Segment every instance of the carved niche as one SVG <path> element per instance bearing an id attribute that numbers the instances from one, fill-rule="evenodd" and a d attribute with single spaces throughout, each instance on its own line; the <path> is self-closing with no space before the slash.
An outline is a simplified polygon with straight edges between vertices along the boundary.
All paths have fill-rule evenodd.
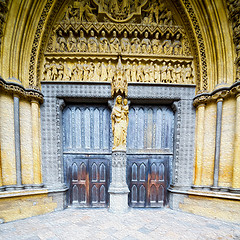
<path id="1" fill-rule="evenodd" d="M 84 0 L 80 1 L 71 1 L 62 14 L 61 18 L 52 29 L 41 66 L 42 69 L 40 79 L 43 81 L 73 81 L 96 82 L 111 82 L 113 85 L 117 83 L 123 86 L 130 82 L 149 83 L 195 84 L 195 77 L 193 59 L 189 43 L 184 28 L 175 20 L 172 12 L 164 1 L 156 0 L 136 0 L 128 1 L 124 0 L 120 1 L 94 0 L 89 1 Z M 121 72 L 119 69 L 119 59 L 121 59 Z M 121 78 L 122 84 L 118 83 Z"/>

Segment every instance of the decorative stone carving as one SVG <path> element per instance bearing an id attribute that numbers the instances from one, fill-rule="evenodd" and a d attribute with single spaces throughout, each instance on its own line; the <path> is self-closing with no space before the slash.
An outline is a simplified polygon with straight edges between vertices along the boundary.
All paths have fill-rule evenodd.
<path id="1" fill-rule="evenodd" d="M 110 48 L 108 39 L 105 37 L 105 32 L 104 30 L 101 32 L 102 36 L 100 39 L 100 41 L 99 48 L 100 52 L 109 52 L 109 50 Z"/>
<path id="2" fill-rule="evenodd" d="M 142 53 L 151 53 L 151 43 L 149 39 L 148 38 L 148 32 L 145 32 L 144 35 L 144 37 L 141 43 L 141 49 Z"/>
<path id="3" fill-rule="evenodd" d="M 126 139 L 127 135 L 128 119 L 128 115 L 129 111 L 128 107 L 128 103 L 127 99 L 124 99 L 122 102 L 122 98 L 119 94 L 116 99 L 115 104 L 112 110 L 111 117 L 112 123 L 113 143 L 113 150 L 117 150 L 117 151 L 121 150 L 126 151 Z"/>
<path id="4" fill-rule="evenodd" d="M 86 52 L 88 49 L 88 44 L 87 40 L 84 36 L 84 33 L 82 29 L 80 32 L 80 37 L 78 38 L 78 42 L 77 47 L 78 45 L 77 51 L 82 52 Z"/>
<path id="5" fill-rule="evenodd" d="M 110 40 L 110 49 L 112 53 L 116 53 L 120 52 L 120 42 L 118 38 L 117 37 L 116 31 L 113 31 L 113 36 Z"/>
<path id="6" fill-rule="evenodd" d="M 138 37 L 138 32 L 136 31 L 134 31 L 134 38 L 132 38 L 131 43 L 131 52 L 134 53 L 140 53 L 140 39 Z"/>
<path id="7" fill-rule="evenodd" d="M 124 31 L 124 35 L 122 36 L 124 36 L 121 40 L 121 48 L 122 52 L 125 52 L 129 53 L 130 51 L 130 41 L 127 37 L 127 33 L 128 32 Z"/>

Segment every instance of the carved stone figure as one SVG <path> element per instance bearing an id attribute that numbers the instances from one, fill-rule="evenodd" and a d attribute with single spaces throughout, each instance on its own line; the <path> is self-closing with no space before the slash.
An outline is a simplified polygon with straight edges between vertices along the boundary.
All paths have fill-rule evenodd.
<path id="1" fill-rule="evenodd" d="M 87 21 L 90 22 L 97 22 L 97 19 L 95 15 L 92 11 L 96 9 L 95 8 L 91 8 L 87 3 L 84 8 L 85 12 L 85 16 Z"/>
<path id="2" fill-rule="evenodd" d="M 180 64 L 177 64 L 177 67 L 175 71 L 176 75 L 177 83 L 181 83 L 182 81 L 182 68 Z"/>
<path id="3" fill-rule="evenodd" d="M 56 80 L 58 79 L 58 70 L 57 65 L 55 61 L 53 61 L 51 65 L 52 70 L 51 79 L 55 81 Z"/>
<path id="4" fill-rule="evenodd" d="M 59 64 L 57 64 L 57 68 L 58 72 L 57 80 L 59 81 L 63 80 L 64 71 L 64 67 L 62 63 L 63 62 L 59 62 Z"/>
<path id="5" fill-rule="evenodd" d="M 161 81 L 163 82 L 167 82 L 167 66 L 165 61 L 164 60 L 161 70 Z"/>
<path id="6" fill-rule="evenodd" d="M 154 5 L 151 5 L 148 9 L 144 10 L 145 9 L 141 10 L 148 13 L 148 17 L 147 15 L 144 19 L 144 23 L 146 24 L 150 24 L 153 23 L 153 19 L 154 9 Z"/>
<path id="7" fill-rule="evenodd" d="M 177 82 L 176 73 L 176 71 L 177 65 L 175 64 L 172 70 L 172 82 L 175 83 Z"/>
<path id="8" fill-rule="evenodd" d="M 77 41 L 75 37 L 74 38 L 73 33 L 70 29 L 69 34 L 69 36 L 67 41 L 67 45 L 68 51 L 73 52 L 75 52 L 77 49 Z"/>
<path id="9" fill-rule="evenodd" d="M 64 72 L 63 81 L 70 81 L 71 79 L 71 70 L 68 66 L 65 60 L 64 65 Z"/>
<path id="10" fill-rule="evenodd" d="M 109 52 L 109 44 L 108 40 L 105 36 L 105 32 L 104 29 L 101 33 L 102 35 L 101 39 L 100 37 L 99 48 L 100 52 Z"/>
<path id="11" fill-rule="evenodd" d="M 154 82 L 154 66 L 152 61 L 149 66 L 149 78 L 150 78 L 149 82 Z"/>
<path id="12" fill-rule="evenodd" d="M 107 79 L 109 82 L 113 82 L 112 81 L 114 74 L 114 67 L 112 65 L 110 60 L 109 60 L 107 68 Z"/>
<path id="13" fill-rule="evenodd" d="M 107 81 L 108 78 L 106 66 L 105 65 L 103 61 L 101 64 L 101 81 Z"/>
<path id="14" fill-rule="evenodd" d="M 109 8 L 108 9 L 110 13 L 114 16 L 119 12 L 119 9 L 118 0 L 112 0 L 110 1 L 109 2 Z"/>
<path id="15" fill-rule="evenodd" d="M 113 36 L 110 40 L 110 49 L 112 53 L 115 53 L 120 51 L 120 42 L 118 38 L 117 37 L 116 31 L 113 31 Z"/>
<path id="16" fill-rule="evenodd" d="M 80 52 L 86 52 L 87 50 L 88 45 L 87 40 L 84 36 L 84 34 L 83 30 L 80 30 L 80 37 L 78 39 L 77 47 L 78 47 L 77 51 Z"/>
<path id="17" fill-rule="evenodd" d="M 121 48 L 122 52 L 129 53 L 130 51 L 130 42 L 128 38 L 127 37 L 127 33 L 128 32 L 124 31 L 124 36 L 121 40 Z"/>
<path id="18" fill-rule="evenodd" d="M 166 35 L 166 39 L 164 40 L 162 45 L 163 51 L 163 53 L 168 55 L 172 54 L 172 47 L 171 40 L 168 38 L 170 38 L 170 34 L 168 32 Z"/>
<path id="19" fill-rule="evenodd" d="M 191 64 L 187 64 L 187 67 L 185 69 L 185 79 L 187 83 L 192 83 L 190 80 L 190 79 L 192 76 L 192 69 L 190 65 Z"/>
<path id="20" fill-rule="evenodd" d="M 57 41 L 58 45 L 58 47 L 56 47 L 56 50 L 58 50 L 62 52 L 66 51 L 67 47 L 66 39 L 63 37 L 61 29 L 60 31 L 59 29 Z"/>
<path id="21" fill-rule="evenodd" d="M 173 46 L 173 54 L 176 55 L 181 55 L 182 53 L 182 44 L 180 40 L 180 34 L 178 34 L 177 33 L 176 38 L 173 43 L 172 48 Z"/>
<path id="22" fill-rule="evenodd" d="M 127 63 L 125 67 L 125 75 L 127 82 L 130 82 L 131 80 L 131 66 L 129 61 L 127 61 Z"/>
<path id="23" fill-rule="evenodd" d="M 149 76 L 150 73 L 149 64 L 146 64 L 144 68 L 145 82 L 150 82 L 150 74 Z"/>
<path id="24" fill-rule="evenodd" d="M 144 37 L 141 42 L 141 47 L 142 53 L 151 53 L 151 42 L 148 38 L 148 32 L 145 32 L 144 35 Z"/>
<path id="25" fill-rule="evenodd" d="M 89 66 L 89 77 L 90 81 L 92 81 L 94 74 L 95 66 L 93 62 L 91 62 Z"/>
<path id="26" fill-rule="evenodd" d="M 44 65 L 44 78 L 43 79 L 47 81 L 52 80 L 52 68 L 50 63 L 48 62 L 47 61 Z"/>
<path id="27" fill-rule="evenodd" d="M 121 11 L 121 13 L 126 14 L 124 15 L 128 16 L 130 12 L 130 1 L 128 0 L 122 0 Z"/>
<path id="28" fill-rule="evenodd" d="M 131 52 L 134 53 L 139 53 L 140 51 L 140 39 L 138 37 L 138 32 L 136 31 L 134 31 L 134 37 L 131 41 Z"/>
<path id="29" fill-rule="evenodd" d="M 166 8 L 165 9 L 160 16 L 160 24 L 167 25 L 172 25 L 173 23 L 173 19 L 171 11 Z"/>
<path id="30" fill-rule="evenodd" d="M 159 65 L 155 63 L 154 66 L 154 82 L 159 83 L 160 81 L 160 69 Z"/>
<path id="31" fill-rule="evenodd" d="M 160 33 L 156 32 L 155 37 L 152 41 L 151 43 L 152 49 L 153 54 L 161 53 L 161 46 L 159 38 L 159 34 Z"/>
<path id="32" fill-rule="evenodd" d="M 93 79 L 92 80 L 96 82 L 99 82 L 100 81 L 101 69 L 100 62 L 96 63 L 95 66 L 94 70 Z"/>
<path id="33" fill-rule="evenodd" d="M 111 114 L 112 125 L 113 141 L 113 150 L 126 150 L 126 139 L 127 135 L 128 119 L 128 110 L 127 101 L 124 102 L 124 106 L 122 103 L 122 98 L 121 96 L 117 96 L 116 101 Z"/>
<path id="34" fill-rule="evenodd" d="M 89 39 L 88 40 L 88 48 L 90 52 L 97 52 L 98 48 L 98 41 L 96 36 L 94 36 L 94 32 L 95 31 L 91 30 L 90 35 L 91 35 Z"/>
<path id="35" fill-rule="evenodd" d="M 131 81 L 133 82 L 137 82 L 137 69 L 136 62 L 133 62 L 132 68 L 131 71 Z"/>
<path id="36" fill-rule="evenodd" d="M 141 61 L 139 61 L 137 68 L 137 82 L 144 82 L 145 80 L 143 71 L 143 67 L 141 63 Z"/>
<path id="37" fill-rule="evenodd" d="M 83 74 L 84 72 L 83 77 L 83 81 L 89 81 L 89 71 L 90 71 L 89 67 L 86 60 L 85 62 L 84 60 L 83 69 Z"/>
<path id="38" fill-rule="evenodd" d="M 167 75 L 166 73 L 167 77 L 165 78 L 167 78 L 167 82 L 170 83 L 172 82 L 172 72 L 173 68 L 171 64 L 171 62 L 168 63 L 167 71 Z"/>

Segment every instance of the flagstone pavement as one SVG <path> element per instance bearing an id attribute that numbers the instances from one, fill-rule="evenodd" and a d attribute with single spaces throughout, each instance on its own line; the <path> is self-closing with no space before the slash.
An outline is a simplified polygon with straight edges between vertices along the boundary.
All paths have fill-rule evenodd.
<path id="1" fill-rule="evenodd" d="M 13 240 L 74 240 L 95 239 L 114 240 L 112 239 L 134 240 L 138 239 L 145 240 L 157 239 L 172 240 L 194 240 L 217 239 L 226 240 L 231 239 L 240 240 L 240 224 L 233 224 L 178 211 L 174 211 L 166 208 L 162 209 L 132 209 L 128 212 L 123 214 L 117 214 L 111 213 L 106 209 L 78 209 L 68 208 L 68 209 L 26 219 L 22 220 L 18 220 L 13 222 L 0 224 L 0 239 Z"/>

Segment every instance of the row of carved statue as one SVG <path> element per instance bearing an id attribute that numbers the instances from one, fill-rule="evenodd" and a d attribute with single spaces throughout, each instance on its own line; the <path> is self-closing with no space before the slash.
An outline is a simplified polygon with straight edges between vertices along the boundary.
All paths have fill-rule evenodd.
<path id="1" fill-rule="evenodd" d="M 193 84 L 194 82 L 193 69 L 190 63 L 184 64 L 177 63 L 173 65 L 171 62 L 167 62 L 163 61 L 160 65 L 156 63 L 152 62 L 144 64 L 140 62 L 133 62 L 127 61 L 127 63 L 121 67 L 121 72 L 122 78 L 128 82 L 135 82 L 176 83 L 180 83 Z M 93 82 L 106 81 L 111 82 L 118 77 L 119 72 L 116 65 L 115 67 L 110 60 L 107 64 L 103 62 L 89 62 L 85 61 L 82 63 L 79 61 L 71 67 L 67 62 L 61 63 L 63 62 L 56 63 L 54 60 L 52 63 L 46 62 L 44 66 L 44 75 L 43 80 L 47 81 L 51 80 L 56 81 L 95 81 Z"/>
<path id="2" fill-rule="evenodd" d="M 113 30 L 112 37 L 108 39 L 104 30 L 101 31 L 101 36 L 99 39 L 93 34 L 95 34 L 93 30 L 90 31 L 90 37 L 87 39 L 84 35 L 83 30 L 80 30 L 80 37 L 75 37 L 72 30 L 69 31 L 69 36 L 67 37 L 63 36 L 62 30 L 59 30 L 55 40 L 52 48 L 48 51 L 67 52 L 89 52 L 112 53 L 116 53 L 123 52 L 121 53 L 144 54 L 153 54 L 176 55 L 189 55 L 189 49 L 187 46 L 185 38 L 182 37 L 180 33 L 176 34 L 172 42 L 169 32 L 166 34 L 164 39 L 160 40 L 159 36 L 159 32 L 156 32 L 154 38 L 150 40 L 149 37 L 149 33 L 146 31 L 143 38 L 141 40 L 138 36 L 138 31 L 134 31 L 133 37 L 129 40 L 127 31 L 123 31 L 123 36 L 120 40 L 117 36 L 117 32 Z"/>

